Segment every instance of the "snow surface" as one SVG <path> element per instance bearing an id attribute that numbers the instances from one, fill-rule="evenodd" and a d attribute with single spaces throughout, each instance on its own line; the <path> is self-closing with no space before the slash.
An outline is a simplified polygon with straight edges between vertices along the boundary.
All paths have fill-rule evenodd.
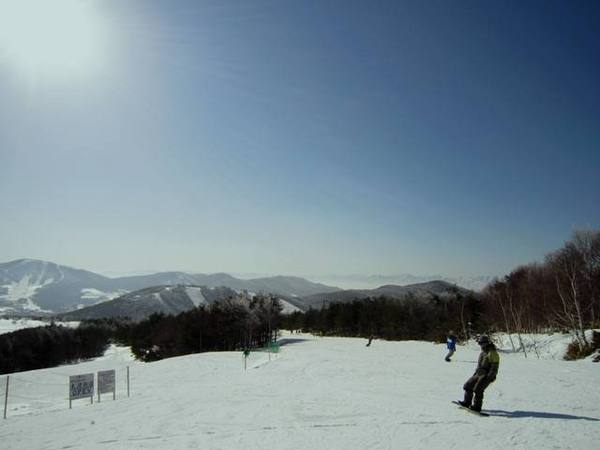
<path id="1" fill-rule="evenodd" d="M 283 299 L 279 299 L 280 302 L 282 307 L 282 313 L 285 314 L 290 314 L 294 312 L 301 311 L 299 308 Z"/>
<path id="2" fill-rule="evenodd" d="M 45 274 L 46 265 L 44 265 L 44 271 L 34 280 L 31 279 L 31 275 L 24 275 L 18 282 L 14 282 L 0 286 L 6 289 L 6 294 L 0 294 L 0 299 L 2 299 L 14 303 L 20 303 L 20 307 L 24 310 L 42 312 L 46 312 L 36 304 L 33 302 L 32 298 L 38 290 L 45 286 L 54 282 L 55 281 L 51 278 L 42 281 Z M 12 308 L 0 308 L 0 311 L 10 311 Z"/>
<path id="3" fill-rule="evenodd" d="M 391 342 L 376 340 L 367 348 L 364 338 L 321 338 L 308 335 L 286 334 L 280 339 L 281 351 L 277 356 L 253 351 L 244 372 L 241 352 L 203 353 L 148 363 L 133 361 L 127 348 L 112 347 L 105 357 L 80 364 L 10 375 L 8 419 L 0 422 L 0 441 L 3 449 L 299 449 L 592 449 L 600 442 L 600 365 L 587 360 L 572 362 L 549 359 L 524 358 L 522 354 L 502 352 L 499 378 L 488 390 L 483 407 L 492 415 L 485 419 L 461 410 L 449 402 L 462 397 L 462 384 L 474 371 L 479 348 L 473 343 L 459 347 L 451 363 L 444 362 L 445 345 L 411 341 Z M 117 401 L 105 394 L 101 403 L 78 400 L 68 410 L 67 375 L 117 369 Z M 131 397 L 126 397 L 125 366 L 130 365 Z M 6 377 L 0 377 L 1 401 Z"/>
<path id="4" fill-rule="evenodd" d="M 8 333 L 22 329 L 26 328 L 30 328 L 50 325 L 49 321 L 36 320 L 30 319 L 4 319 L 0 318 L 0 334 Z M 74 328 L 78 327 L 80 322 L 76 321 L 63 322 L 55 321 L 55 324 Z"/>
<path id="5" fill-rule="evenodd" d="M 81 299 L 93 300 L 97 303 L 114 299 L 127 293 L 127 291 L 123 290 L 119 290 L 112 292 L 105 292 L 97 289 L 91 288 L 85 288 L 81 290 Z"/>
<path id="6" fill-rule="evenodd" d="M 202 304 L 206 304 L 208 303 L 202 293 L 202 288 L 198 287 L 186 287 L 185 290 L 188 296 L 196 308 L 197 307 Z"/>
<path id="7" fill-rule="evenodd" d="M 507 353 L 514 352 L 519 353 L 523 356 L 526 354 L 528 358 L 556 359 L 563 359 L 568 344 L 572 342 L 574 338 L 571 334 L 553 333 L 543 334 L 522 334 L 519 341 L 519 334 L 499 334 L 492 337 L 493 340 L 497 347 Z M 587 330 L 586 335 L 590 342 L 592 339 L 592 330 Z M 600 332 L 599 329 L 594 331 Z"/>

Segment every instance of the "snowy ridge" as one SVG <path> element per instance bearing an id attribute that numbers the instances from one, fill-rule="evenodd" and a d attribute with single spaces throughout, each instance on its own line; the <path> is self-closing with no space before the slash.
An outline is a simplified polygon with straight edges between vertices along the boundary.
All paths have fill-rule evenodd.
<path id="1" fill-rule="evenodd" d="M 29 312 L 62 313 L 108 301 L 124 294 L 159 285 L 170 285 L 203 286 L 215 290 L 225 287 L 239 291 L 249 291 L 296 297 L 323 292 L 332 292 L 338 289 L 299 278 L 279 276 L 249 280 L 239 280 L 225 273 L 207 274 L 192 274 L 181 272 L 168 272 L 116 278 L 110 278 L 87 271 L 38 260 L 24 259 L 0 264 L 0 312 L 12 313 L 16 314 Z M 189 300 L 202 304 L 202 298 L 192 293 Z M 208 296 L 204 294 L 205 300 L 210 301 Z"/>
<path id="2" fill-rule="evenodd" d="M 115 299 L 89 306 L 76 311 L 72 311 L 61 315 L 62 318 L 69 320 L 78 320 L 111 317 L 128 317 L 134 320 L 141 320 L 155 313 L 169 314 L 176 315 L 202 304 L 210 304 L 217 300 L 234 296 L 236 292 L 228 288 L 210 288 L 203 286 L 165 285 L 167 286 L 155 286 L 128 293 Z"/>

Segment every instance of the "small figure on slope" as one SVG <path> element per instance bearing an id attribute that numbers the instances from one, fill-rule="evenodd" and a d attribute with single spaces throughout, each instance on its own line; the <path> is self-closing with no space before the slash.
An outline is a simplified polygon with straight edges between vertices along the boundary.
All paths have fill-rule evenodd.
<path id="1" fill-rule="evenodd" d="M 454 353 L 455 353 L 456 349 L 456 343 L 457 339 L 452 330 L 451 329 L 448 333 L 447 340 L 447 344 L 448 352 L 445 358 L 446 363 L 447 362 L 451 362 L 451 358 Z"/>
<path id="2" fill-rule="evenodd" d="M 483 335 L 477 339 L 482 351 L 479 356 L 477 368 L 473 376 L 467 380 L 463 387 L 465 392 L 463 401 L 459 401 L 458 403 L 475 411 L 481 412 L 483 399 L 485 390 L 491 383 L 495 381 L 499 366 L 499 356 L 494 345 L 491 341 L 488 336 Z"/>
<path id="3" fill-rule="evenodd" d="M 366 345 L 368 348 L 371 344 L 373 339 L 374 339 L 374 335 L 372 334 L 371 334 L 368 339 L 368 343 Z"/>

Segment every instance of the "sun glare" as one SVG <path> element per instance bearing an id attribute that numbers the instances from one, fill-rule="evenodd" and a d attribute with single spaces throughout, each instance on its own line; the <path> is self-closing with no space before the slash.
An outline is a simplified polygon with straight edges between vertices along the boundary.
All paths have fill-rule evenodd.
<path id="1" fill-rule="evenodd" d="M 100 42 L 99 29 L 92 5 L 89 1 L 81 0 L 0 0 L 0 64 L 8 62 L 13 63 L 30 75 L 42 76 L 47 75 L 64 75 L 89 71 L 96 65 L 100 56 Z"/>

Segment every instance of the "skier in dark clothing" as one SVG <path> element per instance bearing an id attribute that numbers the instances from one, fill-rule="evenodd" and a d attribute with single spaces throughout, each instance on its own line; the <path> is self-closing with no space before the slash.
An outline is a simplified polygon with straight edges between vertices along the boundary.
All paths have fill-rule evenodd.
<path id="1" fill-rule="evenodd" d="M 451 329 L 448 333 L 447 340 L 447 344 L 448 352 L 445 358 L 446 363 L 451 361 L 451 356 L 455 353 L 456 349 L 456 343 L 457 339 L 452 330 Z"/>
<path id="2" fill-rule="evenodd" d="M 489 385 L 495 381 L 499 366 L 499 357 L 494 344 L 490 341 L 489 337 L 484 335 L 479 338 L 478 342 L 482 350 L 479 356 L 477 368 L 473 376 L 464 384 L 463 388 L 465 392 L 463 401 L 458 401 L 462 406 L 467 407 L 477 412 L 481 412 L 482 404 L 485 390 Z"/>

